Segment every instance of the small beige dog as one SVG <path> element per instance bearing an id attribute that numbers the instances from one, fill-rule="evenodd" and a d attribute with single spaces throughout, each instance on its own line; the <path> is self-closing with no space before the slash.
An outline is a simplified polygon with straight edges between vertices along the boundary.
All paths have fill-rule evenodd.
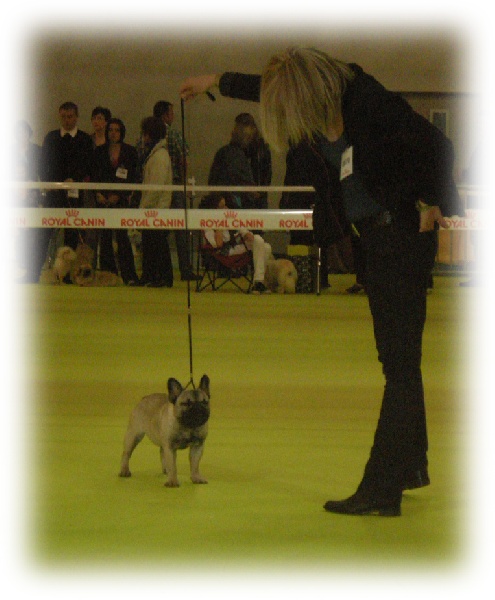
<path id="1" fill-rule="evenodd" d="M 71 266 L 71 279 L 73 284 L 77 283 L 77 277 L 85 276 L 89 276 L 93 271 L 94 250 L 88 245 L 84 243 L 79 243 L 75 251 L 76 257 Z"/>
<path id="2" fill-rule="evenodd" d="M 82 287 L 114 287 L 123 285 L 123 280 L 117 275 L 111 272 L 105 271 L 97 271 L 89 266 L 81 266 L 73 275 L 75 284 Z"/>
<path id="3" fill-rule="evenodd" d="M 209 377 L 205 374 L 201 379 L 199 388 L 195 390 L 185 390 L 175 378 L 168 379 L 168 394 L 156 393 L 144 397 L 131 414 L 127 431 L 124 438 L 124 449 L 122 455 L 120 477 L 130 477 L 129 460 L 134 450 L 146 434 L 155 445 L 159 446 L 163 472 L 168 476 L 165 487 L 180 487 L 177 476 L 176 455 L 177 450 L 189 447 L 191 481 L 196 484 L 206 484 L 207 480 L 200 474 L 199 465 L 208 431 L 208 422 L 210 414 L 210 402 Z"/>
<path id="4" fill-rule="evenodd" d="M 298 276 L 297 271 L 292 261 L 285 259 L 271 259 L 267 261 L 265 276 L 265 284 L 272 292 L 276 292 L 281 294 L 286 293 L 295 293 L 297 280 Z"/>

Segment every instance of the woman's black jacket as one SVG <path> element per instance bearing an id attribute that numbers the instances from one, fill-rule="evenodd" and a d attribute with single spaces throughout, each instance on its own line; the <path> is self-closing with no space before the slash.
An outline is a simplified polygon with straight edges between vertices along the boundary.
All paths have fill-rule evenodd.
<path id="1" fill-rule="evenodd" d="M 386 90 L 381 84 L 355 64 L 351 64 L 355 77 L 349 82 L 342 101 L 342 110 L 345 134 L 348 144 L 353 146 L 354 168 L 359 171 L 368 192 L 385 210 L 407 219 L 417 219 L 415 204 L 419 198 L 429 205 L 438 205 L 444 216 L 463 215 L 463 210 L 452 174 L 454 155 L 452 144 L 436 126 L 414 111 L 400 95 Z M 319 245 L 329 245 L 344 236 L 348 226 L 343 207 L 339 172 L 324 159 L 318 149 L 318 134 L 315 139 L 291 148 L 292 157 L 302 172 L 306 173 L 316 191 L 316 202 L 313 217 L 315 239 Z M 228 72 L 221 76 L 220 91 L 222 95 L 259 102 L 262 76 Z"/>

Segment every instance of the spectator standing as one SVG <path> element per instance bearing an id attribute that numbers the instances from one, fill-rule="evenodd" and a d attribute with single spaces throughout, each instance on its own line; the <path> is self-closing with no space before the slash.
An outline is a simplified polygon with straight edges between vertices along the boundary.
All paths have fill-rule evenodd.
<path id="1" fill-rule="evenodd" d="M 142 260 L 143 270 L 140 284 L 149 287 L 173 287 L 173 269 L 168 239 L 169 231 L 158 229 L 142 229 Z M 172 184 L 172 168 L 168 148 L 165 125 L 161 119 L 154 117 L 148 117 L 143 120 L 141 127 L 143 142 L 152 147 L 143 165 L 143 184 L 149 184 L 168 185 Z M 170 207 L 171 197 L 171 191 L 143 191 L 139 207 L 147 209 L 161 209 Z"/>
<path id="2" fill-rule="evenodd" d="M 39 181 L 41 147 L 31 141 L 32 133 L 31 126 L 25 121 L 20 121 L 15 124 L 14 137 L 14 145 L 12 154 L 13 162 L 13 180 L 18 181 Z M 43 251 L 44 241 L 47 237 L 46 230 L 34 228 L 32 229 L 18 229 L 16 237 L 16 255 L 20 266 L 24 271 L 22 278 L 17 279 L 17 283 L 37 283 L 46 257 L 46 252 Z M 41 206 L 41 195 L 40 190 L 20 190 L 16 195 L 13 205 L 17 207 L 23 207 L 36 208 Z"/>
<path id="3" fill-rule="evenodd" d="M 166 129 L 167 146 L 171 162 L 172 170 L 172 183 L 175 185 L 182 185 L 184 181 L 184 176 L 187 166 L 187 158 L 189 151 L 188 147 L 181 134 L 172 127 L 174 119 L 174 108 L 173 104 L 167 101 L 158 101 L 153 108 L 153 116 L 160 119 L 164 122 Z M 180 276 L 182 281 L 195 280 L 199 277 L 192 270 L 188 235 L 185 230 L 175 230 L 174 232 Z M 186 197 L 183 191 L 173 191 L 170 208 L 186 208 Z"/>
<path id="4" fill-rule="evenodd" d="M 136 178 L 137 160 L 136 150 L 130 145 L 124 142 L 126 131 L 125 125 L 120 119 L 112 118 L 106 124 L 106 143 L 97 147 L 94 152 L 92 172 L 92 180 L 99 183 L 135 183 Z M 126 228 L 113 230 L 108 229 L 100 231 L 99 239 L 100 243 L 100 269 L 117 274 L 119 270 L 116 263 L 113 246 L 113 235 L 116 239 L 118 262 L 122 279 L 126 285 L 136 285 L 138 281 L 132 248 Z M 131 191 L 127 190 L 119 191 L 96 191 L 96 206 L 104 208 L 128 208 Z"/>
<path id="5" fill-rule="evenodd" d="M 101 106 L 97 106 L 92 110 L 91 121 L 93 132 L 91 135 L 93 146 L 93 150 L 105 144 L 107 140 L 106 137 L 106 129 L 107 123 L 111 117 L 111 113 L 110 109 Z M 100 237 L 97 229 L 88 229 L 85 233 L 85 241 L 94 250 L 94 262 L 93 266 L 96 268 L 97 262 L 98 242 Z M 84 192 L 84 204 L 85 208 L 93 208 L 97 207 L 95 190 L 88 190 Z"/>
<path id="6" fill-rule="evenodd" d="M 42 147 L 40 176 L 41 181 L 52 182 L 83 182 L 89 180 L 90 167 L 92 158 L 92 140 L 90 135 L 78 128 L 79 109 L 74 102 L 65 102 L 59 108 L 60 128 L 49 132 L 45 137 Z M 82 208 L 84 204 L 82 190 L 73 189 L 69 190 L 47 190 L 45 206 L 52 208 Z M 65 229 L 64 234 L 64 245 L 76 248 L 82 236 L 77 229 Z M 48 246 L 49 238 L 46 242 L 45 254 Z"/>

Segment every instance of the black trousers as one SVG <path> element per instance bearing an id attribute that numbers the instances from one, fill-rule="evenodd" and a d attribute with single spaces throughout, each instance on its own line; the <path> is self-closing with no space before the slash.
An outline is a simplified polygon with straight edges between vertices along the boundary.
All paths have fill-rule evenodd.
<path id="1" fill-rule="evenodd" d="M 173 269 L 168 238 L 169 231 L 165 230 L 142 230 L 142 279 L 143 283 L 153 283 L 164 282 L 167 286 L 172 287 L 173 283 Z"/>
<path id="2" fill-rule="evenodd" d="M 188 234 L 185 230 L 176 230 L 174 231 L 179 270 L 182 276 L 186 276 L 191 273 L 192 267 L 190 253 L 190 238 Z M 172 195 L 171 208 L 186 208 L 186 199 L 183 192 L 173 192 Z"/>
<path id="3" fill-rule="evenodd" d="M 117 245 L 117 252 L 118 262 L 122 279 L 126 284 L 130 281 L 137 281 L 138 277 L 136 272 L 132 247 L 128 235 L 127 229 L 107 230 L 104 229 L 99 232 L 100 242 L 100 269 L 104 271 L 109 271 L 118 275 L 118 270 L 113 247 L 113 235 L 115 230 L 115 234 Z"/>
<path id="4" fill-rule="evenodd" d="M 426 466 L 428 445 L 423 386 L 421 370 L 422 340 L 426 314 L 427 289 L 437 250 L 437 232 L 419 233 L 419 217 L 417 222 L 393 222 L 387 225 L 380 225 L 370 222 L 358 225 L 366 258 L 367 288 L 369 303 L 372 315 L 376 345 L 385 378 L 385 388 L 380 414 L 373 445 L 360 488 L 369 491 L 376 497 L 391 497 L 401 493 L 403 481 L 409 472 Z"/>

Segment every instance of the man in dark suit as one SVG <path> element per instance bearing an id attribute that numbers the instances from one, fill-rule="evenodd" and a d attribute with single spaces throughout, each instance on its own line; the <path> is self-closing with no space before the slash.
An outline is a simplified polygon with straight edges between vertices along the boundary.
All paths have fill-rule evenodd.
<path id="1" fill-rule="evenodd" d="M 92 155 L 92 141 L 90 135 L 78 129 L 78 106 L 72 102 L 65 102 L 59 108 L 59 116 L 61 127 L 48 133 L 45 138 L 42 146 L 40 176 L 42 181 L 58 182 L 69 181 L 83 181 L 88 180 Z M 83 204 L 83 192 L 79 190 L 56 190 L 47 192 L 45 206 L 53 208 L 81 208 Z M 67 228 L 64 232 L 64 244 L 76 249 L 79 239 L 79 231 Z M 46 243 L 48 245 L 49 237 Z"/>

